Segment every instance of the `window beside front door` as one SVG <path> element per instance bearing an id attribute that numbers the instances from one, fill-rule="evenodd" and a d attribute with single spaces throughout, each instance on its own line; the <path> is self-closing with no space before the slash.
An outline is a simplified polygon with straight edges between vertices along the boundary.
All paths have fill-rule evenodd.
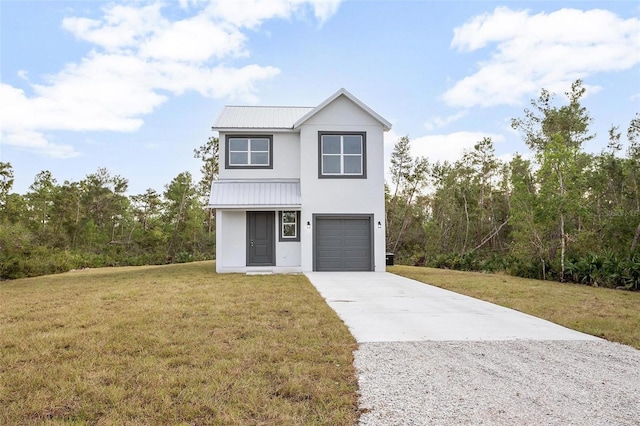
<path id="1" fill-rule="evenodd" d="M 341 133 L 333 132 L 319 132 L 319 178 L 366 178 L 366 135 L 362 132 L 345 132 Z"/>
<path id="2" fill-rule="evenodd" d="M 226 155 L 225 167 L 228 169 L 239 168 L 237 169 L 258 168 L 273 168 L 272 160 L 273 156 L 272 150 L 273 140 L 272 136 L 227 136 L 225 153 Z"/>
<path id="3" fill-rule="evenodd" d="M 300 211 L 280 211 L 280 230 L 279 241 L 283 242 L 286 241 L 300 241 Z"/>

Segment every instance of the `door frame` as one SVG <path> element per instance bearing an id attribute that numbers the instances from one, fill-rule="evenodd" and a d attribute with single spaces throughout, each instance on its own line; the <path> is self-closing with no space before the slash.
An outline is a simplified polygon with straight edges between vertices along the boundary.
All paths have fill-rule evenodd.
<path id="1" fill-rule="evenodd" d="M 326 214 L 318 213 L 316 214 L 312 214 L 313 232 L 312 251 L 312 270 L 317 272 L 317 223 L 318 219 L 345 219 L 349 220 L 354 219 L 368 219 L 369 222 L 370 267 L 369 271 L 375 271 L 375 241 L 374 218 L 374 214 L 359 213 L 351 214 Z"/>
<path id="2" fill-rule="evenodd" d="M 246 266 L 275 266 L 276 252 L 275 218 L 276 216 L 275 211 L 246 211 Z M 252 241 L 252 236 L 253 222 L 254 224 L 256 214 L 267 214 L 269 217 L 267 221 L 267 233 L 269 242 L 270 256 L 270 262 L 264 263 L 258 263 L 253 261 L 251 241 Z"/>

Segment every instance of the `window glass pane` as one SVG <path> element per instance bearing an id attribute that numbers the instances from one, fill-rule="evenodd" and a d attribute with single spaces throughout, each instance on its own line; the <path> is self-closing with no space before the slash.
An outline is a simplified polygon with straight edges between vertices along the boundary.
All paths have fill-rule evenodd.
<path id="1" fill-rule="evenodd" d="M 268 165 L 269 159 L 269 154 L 265 152 L 266 153 L 258 152 L 259 153 L 252 152 L 251 155 L 251 164 L 254 165 Z"/>
<path id="2" fill-rule="evenodd" d="M 340 136 L 334 135 L 322 135 L 322 154 L 340 154 Z"/>
<path id="3" fill-rule="evenodd" d="M 269 140 L 267 139 L 251 139 L 251 150 L 254 151 L 262 151 L 267 152 L 269 149 Z"/>
<path id="4" fill-rule="evenodd" d="M 235 139 L 229 139 L 229 150 L 232 151 L 247 151 L 248 149 L 248 140 L 246 139 L 239 139 L 233 138 Z"/>
<path id="5" fill-rule="evenodd" d="M 283 237 L 288 238 L 295 238 L 296 236 L 296 225 L 294 224 L 284 224 L 282 229 Z"/>
<path id="6" fill-rule="evenodd" d="M 344 156 L 344 174 L 362 174 L 361 160 L 361 156 L 357 155 L 358 156 Z"/>
<path id="7" fill-rule="evenodd" d="M 291 224 L 291 223 L 295 224 L 296 220 L 296 212 L 294 211 L 284 211 L 282 214 L 282 219 L 283 223 L 286 223 Z"/>
<path id="8" fill-rule="evenodd" d="M 240 152 L 230 152 L 229 164 L 234 165 L 244 165 L 248 164 L 248 155 L 245 151 L 244 153 Z"/>
<path id="9" fill-rule="evenodd" d="M 358 135 L 345 135 L 344 138 L 344 143 L 343 150 L 344 154 L 362 154 L 362 137 Z"/>
<path id="10" fill-rule="evenodd" d="M 341 172 L 340 167 L 340 156 L 330 155 L 332 156 L 323 155 L 322 174 L 338 174 Z"/>

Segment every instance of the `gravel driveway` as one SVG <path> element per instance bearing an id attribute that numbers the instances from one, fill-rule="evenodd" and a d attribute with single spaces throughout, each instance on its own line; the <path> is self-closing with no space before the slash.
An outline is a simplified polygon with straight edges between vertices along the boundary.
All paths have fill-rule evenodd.
<path id="1" fill-rule="evenodd" d="M 360 407 L 366 411 L 361 417 L 360 425 L 640 425 L 640 352 L 630 347 L 604 341 L 486 341 L 482 342 L 426 342 L 362 343 L 355 353 L 355 365 L 359 373 Z"/>
<path id="2" fill-rule="evenodd" d="M 349 328 L 360 346 L 354 354 L 360 390 L 361 425 L 640 425 L 640 351 L 570 330 L 534 317 L 387 273 L 314 273 L 305 274 Z"/>

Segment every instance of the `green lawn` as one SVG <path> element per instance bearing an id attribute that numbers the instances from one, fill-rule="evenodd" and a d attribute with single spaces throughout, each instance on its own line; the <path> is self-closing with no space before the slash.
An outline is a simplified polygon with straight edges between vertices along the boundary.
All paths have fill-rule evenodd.
<path id="1" fill-rule="evenodd" d="M 265 275 L 215 274 L 213 261 L 177 265 L 94 269 L 0 283 L 0 424 L 209 424 L 348 425 L 357 423 L 357 384 L 351 356 L 357 345 L 348 331 L 303 275 Z M 640 294 L 576 285 L 522 279 L 509 276 L 401 266 L 394 266 L 388 271 L 509 307 L 591 334 L 640 348 Z"/>
<path id="2" fill-rule="evenodd" d="M 357 384 L 352 359 L 356 344 L 346 328 L 303 275 L 250 276 L 235 274 L 216 275 L 213 261 L 177 265 L 94 269 L 0 283 L 0 424 L 190 424 L 250 425 L 255 424 L 299 425 L 303 424 L 348 425 L 357 422 Z"/>
<path id="3" fill-rule="evenodd" d="M 640 293 L 592 287 L 583 285 L 526 279 L 504 275 L 467 272 L 408 266 L 395 266 L 387 268 L 390 272 L 453 291 L 501 305 L 545 319 L 569 328 L 640 349 Z"/>

